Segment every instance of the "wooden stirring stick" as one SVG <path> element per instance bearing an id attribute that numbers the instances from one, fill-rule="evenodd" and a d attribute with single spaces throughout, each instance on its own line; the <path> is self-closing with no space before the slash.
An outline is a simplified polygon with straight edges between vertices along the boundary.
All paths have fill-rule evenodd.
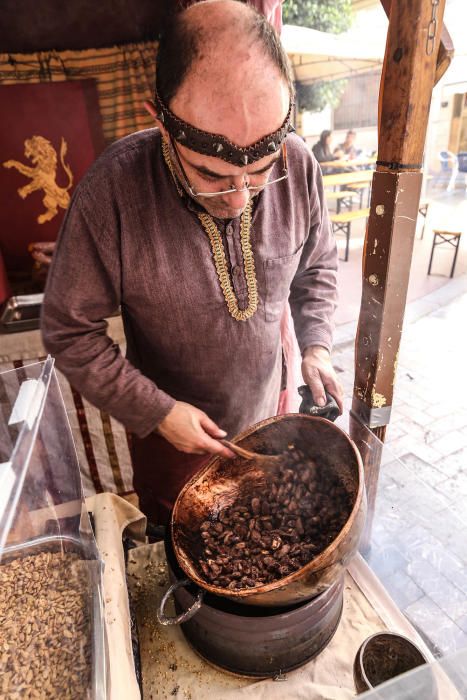
<path id="1" fill-rule="evenodd" d="M 238 455 L 246 459 L 261 462 L 265 467 L 268 462 L 272 468 L 273 467 L 283 464 L 284 460 L 283 455 L 267 455 L 253 452 L 239 446 L 225 439 L 221 439 L 220 442 L 225 446 Z"/>

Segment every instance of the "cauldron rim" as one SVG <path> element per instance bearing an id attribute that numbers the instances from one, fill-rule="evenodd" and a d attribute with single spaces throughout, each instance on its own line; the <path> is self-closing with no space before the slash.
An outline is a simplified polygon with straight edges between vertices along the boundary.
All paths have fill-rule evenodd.
<path id="1" fill-rule="evenodd" d="M 217 455 L 213 456 L 184 486 L 178 495 L 171 514 L 170 527 L 173 547 L 177 561 L 180 566 L 189 579 L 205 590 L 218 596 L 225 597 L 248 604 L 248 598 L 284 589 L 289 585 L 309 574 L 315 574 L 328 567 L 333 561 L 333 555 L 352 528 L 353 522 L 359 511 L 365 491 L 363 466 L 360 454 L 355 444 L 346 432 L 327 419 L 317 416 L 311 416 L 295 413 L 289 413 L 263 420 L 251 426 L 233 438 L 232 442 L 237 443 L 264 427 L 277 422 L 283 422 L 297 419 L 324 424 L 333 430 L 346 441 L 354 454 L 358 477 L 358 487 L 355 494 L 353 507 L 343 527 L 329 545 L 316 557 L 296 571 L 276 581 L 251 588 L 236 589 L 232 590 L 207 583 L 198 573 L 192 564 L 193 571 L 188 569 L 184 560 L 179 554 L 179 545 L 175 540 L 174 531 L 176 527 L 178 510 L 187 491 L 196 484 L 213 465 L 222 458 Z M 191 562 L 191 556 L 186 558 Z"/>

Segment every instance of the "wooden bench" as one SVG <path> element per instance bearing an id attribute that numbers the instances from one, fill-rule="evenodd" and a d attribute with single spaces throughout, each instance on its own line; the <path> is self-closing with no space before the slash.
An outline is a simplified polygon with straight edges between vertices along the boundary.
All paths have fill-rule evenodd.
<path id="1" fill-rule="evenodd" d="M 360 200 L 359 205 L 361 209 L 363 206 L 363 195 L 365 190 L 368 189 L 368 207 L 370 203 L 371 189 L 371 182 L 364 181 L 362 182 L 358 182 L 347 185 L 348 189 L 353 191 L 355 194 L 359 194 Z"/>
<path id="2" fill-rule="evenodd" d="M 355 191 L 345 190 L 340 191 L 326 192 L 326 199 L 329 201 L 336 201 L 336 213 L 340 213 L 342 206 L 347 208 L 347 209 L 351 210 L 353 205 L 353 198 L 355 195 Z"/>
<path id="3" fill-rule="evenodd" d="M 344 261 L 348 261 L 349 253 L 349 245 L 351 229 L 351 223 L 356 220 L 364 218 L 368 218 L 370 209 L 368 208 L 363 208 L 361 209 L 337 213 L 330 216 L 330 219 L 332 223 L 334 235 L 342 231 L 346 237 L 346 243 Z"/>

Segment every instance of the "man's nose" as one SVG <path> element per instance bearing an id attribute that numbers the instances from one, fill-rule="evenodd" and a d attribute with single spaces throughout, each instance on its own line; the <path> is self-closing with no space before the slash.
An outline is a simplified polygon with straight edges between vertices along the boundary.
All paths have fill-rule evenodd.
<path id="1" fill-rule="evenodd" d="M 234 208 L 243 208 L 246 204 L 250 196 L 249 192 L 246 188 L 248 185 L 248 178 L 242 174 L 237 177 L 233 178 L 230 185 L 236 189 L 231 194 L 227 195 L 230 205 Z"/>
<path id="2" fill-rule="evenodd" d="M 243 209 L 246 205 L 249 199 L 249 193 L 248 189 L 243 191 L 235 191 L 230 194 L 225 195 L 225 200 L 228 205 L 229 206 L 234 209 Z"/>

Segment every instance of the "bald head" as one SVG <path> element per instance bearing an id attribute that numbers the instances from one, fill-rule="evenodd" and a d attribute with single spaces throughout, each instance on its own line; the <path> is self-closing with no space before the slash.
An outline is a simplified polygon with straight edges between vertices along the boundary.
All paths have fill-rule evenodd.
<path id="1" fill-rule="evenodd" d="M 290 101 L 293 97 L 293 86 L 287 58 L 276 34 L 265 18 L 247 5 L 235 0 L 207 0 L 195 4 L 176 16 L 161 40 L 158 57 L 157 76 L 158 92 L 176 115 L 200 129 L 222 135 L 241 146 L 246 146 L 279 128 L 287 113 Z"/>

